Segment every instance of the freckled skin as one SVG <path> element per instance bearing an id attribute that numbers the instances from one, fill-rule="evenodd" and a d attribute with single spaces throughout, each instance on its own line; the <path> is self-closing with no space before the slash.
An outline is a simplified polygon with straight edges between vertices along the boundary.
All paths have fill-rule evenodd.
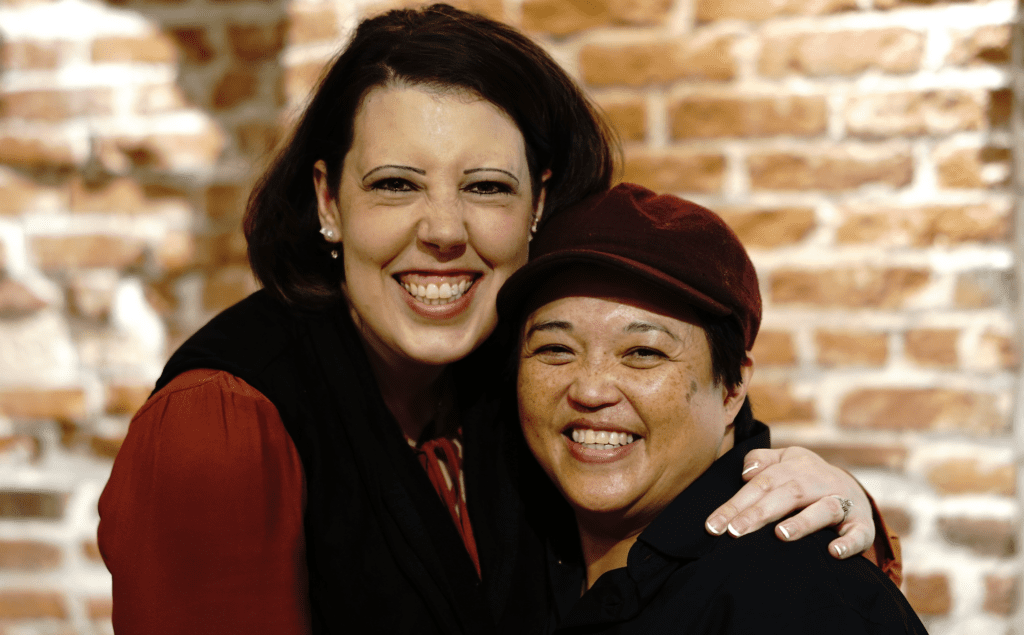
<path id="1" fill-rule="evenodd" d="M 665 298 L 667 293 L 635 279 L 599 270 L 572 269 L 556 276 L 537 291 L 522 330 L 518 382 L 522 428 L 527 441 L 542 467 L 574 508 L 583 533 L 587 527 L 606 536 L 634 537 L 720 455 L 732 447 L 732 423 L 745 397 L 745 385 L 733 393 L 713 380 L 708 342 L 691 309 Z M 623 459 L 602 463 L 579 461 L 568 449 L 564 433 L 574 423 L 599 422 L 638 436 Z"/>

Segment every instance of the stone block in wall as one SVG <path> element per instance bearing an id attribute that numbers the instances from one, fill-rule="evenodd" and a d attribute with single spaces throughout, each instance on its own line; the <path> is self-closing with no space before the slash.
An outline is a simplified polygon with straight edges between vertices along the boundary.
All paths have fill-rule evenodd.
<path id="1" fill-rule="evenodd" d="M 1020 602 L 1020 575 L 1003 575 L 989 574 L 984 577 L 985 593 L 983 604 L 983 611 L 998 615 L 1009 616 L 1015 614 Z"/>
<path id="2" fill-rule="evenodd" d="M 785 96 L 687 96 L 668 105 L 672 136 L 676 139 L 692 139 L 729 137 L 816 136 L 825 132 L 827 127 L 828 109 L 824 96 L 789 95 Z"/>
<path id="3" fill-rule="evenodd" d="M 283 49 L 285 36 L 287 29 L 287 21 L 279 20 L 271 24 L 227 24 L 227 35 L 230 48 L 237 59 L 243 62 L 272 61 L 276 59 Z"/>
<path id="4" fill-rule="evenodd" d="M 633 141 L 642 141 L 646 138 L 647 126 L 647 110 L 645 102 L 642 98 L 619 99 L 612 101 L 599 101 L 599 105 L 604 112 L 605 116 L 622 141 L 626 142 Z"/>
<path id="5" fill-rule="evenodd" d="M 754 152 L 747 161 L 751 187 L 756 190 L 794 191 L 811 190 L 834 191 L 853 190 L 868 185 L 884 185 L 892 187 L 904 187 L 910 183 L 913 175 L 913 160 L 908 150 L 900 148 L 845 148 L 840 146 L 816 150 L 781 152 Z"/>
<path id="6" fill-rule="evenodd" d="M 935 461 L 926 466 L 925 473 L 929 483 L 936 492 L 943 495 L 982 494 L 989 493 L 1010 496 L 1016 492 L 1016 475 L 1015 466 L 1011 463 L 990 465 L 981 463 L 978 459 L 953 457 Z"/>
<path id="7" fill-rule="evenodd" d="M 908 451 L 903 445 L 847 443 L 809 443 L 801 445 L 813 451 L 830 463 L 845 469 L 869 468 L 902 471 L 905 467 Z M 884 513 L 886 521 L 890 522 L 890 514 Z"/>
<path id="8" fill-rule="evenodd" d="M 66 619 L 68 615 L 65 600 L 62 594 L 56 591 L 30 590 L 2 590 L 0 594 L 0 620 L 53 619 Z"/>
<path id="9" fill-rule="evenodd" d="M 986 370 L 1019 370 L 1021 359 L 1019 341 L 1014 337 L 989 329 L 982 333 L 977 346 L 969 360 L 965 362 L 971 369 Z"/>
<path id="10" fill-rule="evenodd" d="M 1 540 L 0 545 L 0 570 L 37 571 L 43 571 L 56 569 L 61 565 L 63 558 L 62 549 L 58 546 L 44 542 L 29 540 Z"/>
<path id="11" fill-rule="evenodd" d="M 248 192 L 241 186 L 235 183 L 217 183 L 209 186 L 204 192 L 205 210 L 208 217 L 217 221 L 222 221 L 232 226 L 238 226 L 244 214 Z"/>
<path id="12" fill-rule="evenodd" d="M 1013 111 L 1013 105 L 1014 99 L 1012 90 L 1008 88 L 989 90 L 986 114 L 989 126 L 996 129 L 1009 127 L 1010 122 L 1010 118 Z"/>
<path id="13" fill-rule="evenodd" d="M 62 184 L 48 184 L 20 173 L 16 170 L 0 167 L 0 216 L 7 215 L 16 215 L 41 211 L 62 210 L 68 208 L 68 187 Z"/>
<path id="14" fill-rule="evenodd" d="M 107 386 L 104 409 L 106 413 L 113 415 L 134 415 L 148 398 L 153 389 L 153 383 L 148 382 L 144 383 L 113 383 Z"/>
<path id="15" fill-rule="evenodd" d="M 324 61 L 313 61 L 289 65 L 284 68 L 284 92 L 289 103 L 301 103 L 309 96 L 324 70 Z"/>
<path id="16" fill-rule="evenodd" d="M 1012 30 L 1010 25 L 986 25 L 970 31 L 958 31 L 953 33 L 953 42 L 946 60 L 946 64 L 955 66 L 994 65 L 1002 65 L 1010 63 Z"/>
<path id="17" fill-rule="evenodd" d="M 762 329 L 759 333 L 752 352 L 758 367 L 779 366 L 794 366 L 797 360 L 792 334 L 788 332 Z"/>
<path id="18" fill-rule="evenodd" d="M 601 27 L 616 25 L 655 25 L 663 23 L 672 7 L 672 0 L 525 0 L 522 7 L 522 28 L 530 32 L 562 36 Z"/>
<path id="19" fill-rule="evenodd" d="M 835 235 L 839 244 L 869 244 L 873 245 L 925 247 L 940 245 L 954 245 L 966 243 L 986 243 L 1003 242 L 1010 239 L 1011 216 L 1012 211 L 1006 203 L 984 203 L 972 205 L 932 205 L 917 207 L 897 207 L 886 205 L 865 205 L 847 206 L 840 208 L 843 220 Z"/>
<path id="20" fill-rule="evenodd" d="M 927 285 L 931 277 L 930 271 L 922 268 L 898 267 L 883 269 L 865 266 L 839 269 L 812 270 L 800 269 L 779 269 L 772 272 L 768 279 L 769 296 L 776 305 L 794 305 L 824 308 L 871 308 L 892 309 L 899 308 Z"/>
<path id="21" fill-rule="evenodd" d="M 229 110 L 244 102 L 255 98 L 259 91 L 260 82 L 258 74 L 252 67 L 230 67 L 214 85 L 212 96 L 212 107 L 218 110 Z"/>
<path id="22" fill-rule="evenodd" d="M 166 34 L 157 32 L 143 36 L 105 36 L 94 39 L 91 44 L 91 58 L 94 63 L 130 63 L 153 64 L 176 64 L 178 60 L 178 49 L 173 39 Z"/>
<path id="23" fill-rule="evenodd" d="M 168 172 L 206 170 L 216 165 L 227 142 L 227 134 L 218 126 L 210 121 L 203 129 L 187 132 L 130 136 L 124 135 L 98 139 L 99 143 L 108 145 L 114 151 L 123 155 L 128 164 L 135 168 Z"/>
<path id="24" fill-rule="evenodd" d="M 954 4 L 984 4 L 990 0 L 874 0 L 873 4 L 875 8 L 885 10 L 909 8 L 919 8 L 923 6 Z"/>
<path id="25" fill-rule="evenodd" d="M 904 352 L 907 358 L 916 365 L 933 368 L 955 368 L 958 364 L 957 346 L 960 335 L 959 329 L 922 329 L 909 330 L 905 335 L 904 344 Z"/>
<path id="26" fill-rule="evenodd" d="M 39 297 L 28 287 L 14 280 L 4 277 L 0 277 L 0 319 L 15 319 L 29 316 L 46 307 L 48 303 Z"/>
<path id="27" fill-rule="evenodd" d="M 202 65 L 207 63 L 214 59 L 217 52 L 205 27 L 181 27 L 169 29 L 167 34 L 174 40 L 176 45 L 183 56 L 183 61 L 191 64 Z"/>
<path id="28" fill-rule="evenodd" d="M 698 21 L 703 22 L 731 19 L 758 21 L 780 16 L 806 15 L 811 16 L 825 15 L 856 10 L 857 0 L 696 0 L 695 9 L 695 16 Z"/>
<path id="29" fill-rule="evenodd" d="M 1016 282 L 1011 272 L 998 270 L 976 270 L 964 272 L 958 275 L 954 290 L 954 304 L 955 308 L 975 309 L 995 307 L 1013 307 L 1017 301 Z"/>
<path id="30" fill-rule="evenodd" d="M 949 580 L 945 574 L 911 574 L 906 575 L 903 591 L 909 602 L 916 612 L 921 615 L 945 615 L 949 613 L 952 606 L 952 598 Z"/>
<path id="31" fill-rule="evenodd" d="M 793 394 L 791 385 L 784 383 L 762 383 L 754 382 L 750 387 L 748 393 L 755 417 L 768 424 L 779 423 L 810 423 L 816 419 L 816 411 L 812 400 L 799 397 Z"/>
<path id="32" fill-rule="evenodd" d="M 984 188 L 1009 185 L 1012 168 L 1012 154 L 1009 148 L 993 146 L 983 146 L 981 147 L 950 147 L 940 148 L 933 153 L 933 158 L 936 164 L 937 183 L 944 188 Z"/>
<path id="33" fill-rule="evenodd" d="M 956 132 L 977 131 L 984 129 L 986 123 L 986 105 L 984 95 L 976 91 L 947 89 L 916 92 L 906 92 L 871 94 L 858 94 L 851 97 L 847 103 L 844 114 L 847 133 L 852 136 L 867 138 L 879 138 L 948 135 Z"/>
<path id="34" fill-rule="evenodd" d="M 80 389 L 74 388 L 48 389 L 42 388 L 9 388 L 0 390 L 0 415 L 15 419 L 40 419 L 79 420 L 85 418 L 87 412 L 84 392 Z"/>
<path id="35" fill-rule="evenodd" d="M 724 182 L 726 165 L 724 156 L 716 153 L 672 149 L 661 151 L 627 151 L 623 174 L 624 181 L 637 183 L 658 192 L 699 192 L 708 193 L 720 191 Z"/>
<path id="36" fill-rule="evenodd" d="M 67 324 L 63 316 L 50 308 L 16 320 L 0 320 L 0 389 L 23 389 L 27 386 L 74 386 L 78 380 L 78 368 L 76 355 Z M 24 398 L 30 401 L 35 400 L 45 403 L 46 397 L 45 391 L 35 397 L 28 395 Z"/>
<path id="37" fill-rule="evenodd" d="M 1013 556 L 1017 551 L 1017 527 L 1015 523 L 1008 520 L 959 517 L 940 517 L 937 522 L 938 531 L 946 541 L 953 545 L 966 547 L 978 555 L 1005 557 Z"/>
<path id="38" fill-rule="evenodd" d="M 309 4 L 297 2 L 292 2 L 287 5 L 288 16 L 286 36 L 288 46 L 300 46 L 306 44 L 326 42 L 335 42 L 340 36 L 338 28 L 338 16 L 333 4 Z"/>
<path id="39" fill-rule="evenodd" d="M 29 170 L 34 172 L 59 173 L 69 172 L 77 163 L 78 157 L 69 143 L 55 131 L 53 135 L 48 135 L 44 138 L 26 135 L 20 135 L 10 132 L 0 133 L 0 164 Z"/>
<path id="40" fill-rule="evenodd" d="M 238 302 L 257 290 L 256 282 L 247 266 L 236 265 L 222 267 L 213 272 L 207 279 L 203 292 L 203 306 L 209 311 L 220 311 Z"/>
<path id="41" fill-rule="evenodd" d="M 938 388 L 866 388 L 852 390 L 841 401 L 838 414 L 838 423 L 842 428 L 857 429 L 925 431 L 955 431 L 984 436 L 1004 433 L 1007 429 L 1006 417 L 997 409 L 993 395 L 962 390 Z"/>
<path id="42" fill-rule="evenodd" d="M 16 120 L 35 120 L 45 122 L 61 122 L 68 119 L 85 116 L 107 116 L 113 114 L 114 94 L 112 90 L 107 88 L 83 88 L 66 90 L 52 89 L 25 90 L 0 94 L 0 118 Z"/>
<path id="43" fill-rule="evenodd" d="M 887 28 L 853 31 L 831 31 L 782 35 L 765 38 L 762 43 L 758 67 L 759 74 L 774 78 L 792 74 L 816 77 L 857 75 L 871 69 L 896 74 L 912 73 L 920 68 L 925 46 L 925 33 L 903 28 Z"/>
<path id="44" fill-rule="evenodd" d="M 815 333 L 814 339 L 817 352 L 816 361 L 821 366 L 829 368 L 842 367 L 868 367 L 881 368 L 888 360 L 888 337 L 886 333 L 856 330 L 820 330 Z"/>
<path id="45" fill-rule="evenodd" d="M 909 513 L 904 509 L 899 507 L 885 506 L 881 506 L 879 510 L 886 524 L 887 528 L 902 538 L 909 535 L 913 527 L 913 520 Z"/>
<path id="46" fill-rule="evenodd" d="M 0 44 L 0 66 L 8 71 L 23 70 L 52 70 L 57 68 L 68 53 L 69 43 L 57 41 L 39 41 L 26 40 L 22 41 L 8 41 Z"/>
<path id="47" fill-rule="evenodd" d="M 61 270 L 96 267 L 108 267 L 119 269 L 140 265 L 143 260 L 146 246 L 144 241 L 138 238 L 105 234 L 88 234 L 84 235 L 38 236 L 31 239 L 31 248 L 37 265 L 44 270 Z"/>
<path id="48" fill-rule="evenodd" d="M 580 71 L 584 83 L 594 86 L 625 86 L 638 87 L 667 84 L 682 80 L 699 80 L 726 81 L 732 79 L 736 72 L 735 61 L 732 54 L 733 36 L 725 35 L 700 35 L 677 41 L 658 41 L 640 44 L 587 44 L 580 51 Z"/>
<path id="49" fill-rule="evenodd" d="M 0 520 L 10 520 L 14 519 L 23 520 L 33 519 L 38 520 L 59 520 L 63 518 L 68 498 L 66 493 L 47 491 L 31 491 L 5 490 L 0 492 Z M 4 602 L 2 596 L 0 596 L 0 603 Z"/>
<path id="50" fill-rule="evenodd" d="M 162 271 L 178 271 L 186 269 L 195 262 L 197 251 L 196 241 L 194 235 L 190 231 L 172 230 L 164 233 L 159 243 L 153 251 L 154 264 Z"/>
<path id="51" fill-rule="evenodd" d="M 723 206 L 715 209 L 733 230 L 747 248 L 773 249 L 799 243 L 811 233 L 817 225 L 814 209 L 807 207 L 742 208 Z"/>

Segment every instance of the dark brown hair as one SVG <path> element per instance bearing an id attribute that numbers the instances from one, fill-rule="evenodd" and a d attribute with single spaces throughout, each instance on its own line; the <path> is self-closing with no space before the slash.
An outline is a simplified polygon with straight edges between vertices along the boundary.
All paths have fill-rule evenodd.
<path id="1" fill-rule="evenodd" d="M 366 93 L 374 87 L 396 84 L 421 85 L 470 91 L 498 106 L 511 117 L 524 137 L 528 165 L 535 195 L 540 194 L 540 177 L 546 169 L 552 173 L 545 185 L 545 218 L 589 195 L 608 188 L 612 180 L 614 136 L 600 114 L 565 71 L 533 41 L 508 25 L 440 3 L 425 8 L 396 10 L 362 21 L 347 47 L 327 69 L 291 137 L 255 187 L 249 199 L 244 225 L 251 269 L 266 289 L 280 300 L 310 309 L 340 299 L 341 260 L 332 260 L 327 253 L 332 247 L 321 238 L 312 178 L 314 162 L 324 159 L 331 188 L 338 188 L 343 160 L 351 146 L 355 113 Z"/>

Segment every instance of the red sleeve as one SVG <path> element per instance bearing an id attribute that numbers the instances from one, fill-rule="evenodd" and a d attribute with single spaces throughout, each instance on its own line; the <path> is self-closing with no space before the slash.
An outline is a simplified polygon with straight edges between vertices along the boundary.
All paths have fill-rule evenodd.
<path id="1" fill-rule="evenodd" d="M 254 388 L 224 372 L 196 369 L 178 377 L 151 398 L 134 417 L 99 503 L 100 517 L 98 540 L 103 559 L 113 576 L 113 625 L 118 635 L 229 634 L 305 635 L 310 632 L 303 522 L 305 488 L 301 462 L 274 406 Z"/>
<path id="2" fill-rule="evenodd" d="M 902 577 L 902 568 L 901 549 L 898 535 L 888 528 L 876 503 L 869 493 L 865 490 L 872 507 L 873 517 L 875 525 L 875 540 L 872 546 L 861 554 L 876 564 L 894 583 L 897 587 L 901 587 Z"/>

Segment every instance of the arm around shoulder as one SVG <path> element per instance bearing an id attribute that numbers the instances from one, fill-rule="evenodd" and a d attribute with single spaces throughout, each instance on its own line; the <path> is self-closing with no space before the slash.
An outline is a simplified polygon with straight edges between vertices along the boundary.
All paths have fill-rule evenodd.
<path id="1" fill-rule="evenodd" d="M 273 404 L 246 383 L 224 372 L 195 369 L 181 375 L 149 399 L 133 420 L 100 500 L 99 548 L 113 577 L 113 619 L 115 632 L 155 635 L 178 633 L 306 635 L 309 631 L 308 600 L 303 525 L 305 487 L 300 459 Z"/>

